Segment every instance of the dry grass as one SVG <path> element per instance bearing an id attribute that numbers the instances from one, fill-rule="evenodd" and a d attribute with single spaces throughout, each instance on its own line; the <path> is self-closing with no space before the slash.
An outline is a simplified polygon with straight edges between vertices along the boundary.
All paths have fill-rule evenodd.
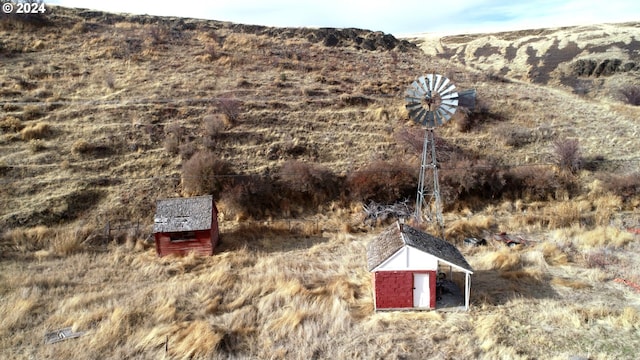
<path id="1" fill-rule="evenodd" d="M 449 123 L 438 130 L 447 154 L 459 153 L 479 160 L 468 164 L 543 164 L 554 138 L 579 138 L 582 153 L 602 155 L 606 159 L 636 158 L 638 108 L 591 101 L 517 80 L 500 82 L 446 61 L 411 51 L 364 51 L 353 45 L 330 47 L 309 40 L 326 30 L 266 29 L 187 19 L 167 27 L 154 18 L 108 15 L 88 21 L 73 11 L 56 9 L 55 26 L 39 28 L 39 42 L 24 38 L 32 32 L 5 31 L 2 45 L 13 52 L 6 59 L 0 100 L 5 103 L 0 138 L 0 222 L 4 232 L 0 242 L 0 358 L 151 358 L 420 358 L 554 358 L 633 359 L 640 344 L 637 295 L 610 279 L 619 276 L 638 282 L 637 241 L 611 224 L 619 224 L 620 208 L 630 210 L 637 204 L 634 176 L 620 178 L 626 185 L 620 195 L 605 185 L 583 192 L 594 178 L 589 171 L 576 174 L 577 187 L 569 189 L 549 167 L 522 166 L 523 173 L 504 172 L 520 179 L 526 187 L 514 189 L 506 184 L 478 184 L 479 197 L 450 207 L 470 207 L 468 219 L 446 220 L 452 239 L 497 230 L 530 231 L 548 241 L 510 249 L 492 246 L 463 249 L 474 269 L 470 313 L 374 313 L 370 275 L 366 270 L 365 245 L 374 231 L 360 224 L 360 203 L 347 201 L 348 190 L 310 208 L 291 202 L 272 204 L 264 196 L 253 210 L 222 190 L 222 242 L 215 257 L 157 257 L 146 232 L 104 244 L 92 237 L 110 220 L 127 219 L 152 224 L 154 199 L 181 194 L 188 156 L 204 148 L 245 176 L 271 176 L 288 161 L 317 165 L 343 178 L 372 164 L 382 164 L 371 175 L 361 171 L 359 180 L 383 187 L 385 200 L 416 194 L 417 153 L 393 136 L 410 123 L 400 93 L 421 72 L 447 73 L 459 88 L 477 88 L 489 115 L 463 133 Z M 79 338 L 44 346 L 43 334 L 67 326 L 87 333 Z M 530 139 L 515 148 L 505 143 L 500 131 L 502 127 L 530 129 Z M 90 148 L 102 144 L 114 150 L 106 156 L 90 156 Z M 29 140 L 45 140 L 43 151 L 30 151 Z M 247 204 L 259 194 L 249 185 Z M 539 119 L 553 119 L 549 128 L 540 128 Z M 294 221 L 275 218 L 276 208 Z M 163 150 L 166 139 L 175 139 L 168 151 Z M 375 187 L 361 196 L 376 196 Z M 371 79 L 372 70 L 384 76 Z"/>
<path id="2" fill-rule="evenodd" d="M 590 249 L 600 247 L 609 247 L 618 248 L 623 247 L 635 239 L 633 234 L 612 226 L 598 226 L 592 229 L 588 229 L 578 226 L 556 230 L 551 233 L 552 237 L 562 242 L 570 242 L 580 249 Z"/>
<path id="3" fill-rule="evenodd" d="M 20 133 L 23 140 L 27 140 L 42 139 L 47 137 L 51 135 L 51 131 L 52 131 L 51 127 L 48 123 L 42 122 L 37 123 L 28 125 L 21 130 Z"/>

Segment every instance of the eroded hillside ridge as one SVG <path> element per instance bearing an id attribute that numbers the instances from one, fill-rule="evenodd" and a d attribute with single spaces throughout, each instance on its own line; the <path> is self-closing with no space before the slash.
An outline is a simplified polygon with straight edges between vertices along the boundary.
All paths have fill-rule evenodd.
<path id="1" fill-rule="evenodd" d="M 170 25 L 172 29 L 178 31 L 193 30 L 197 28 L 224 29 L 237 33 L 269 36 L 275 39 L 283 40 L 295 38 L 304 38 L 313 43 L 320 43 L 329 47 L 346 47 L 351 46 L 357 49 L 362 49 L 371 51 L 380 50 L 388 50 L 409 51 L 418 49 L 416 45 L 406 40 L 397 39 L 393 35 L 371 30 L 351 28 L 316 28 L 294 27 L 273 27 L 257 25 L 241 24 L 222 21 L 168 17 L 163 17 L 144 15 L 116 14 L 92 10 L 82 9 L 76 12 L 77 16 L 87 21 L 108 25 L 125 22 L 147 25 L 157 24 L 164 25 Z M 60 13 L 68 13 L 68 9 L 56 8 L 61 9 Z"/>
<path id="2" fill-rule="evenodd" d="M 425 52 L 443 58 L 447 58 L 473 68 L 491 72 L 498 76 L 528 81 L 539 84 L 565 86 L 576 92 L 583 93 L 593 91 L 600 94 L 597 90 L 637 83 L 640 69 L 640 23 L 624 23 L 582 26 L 482 34 L 463 35 L 416 39 Z M 613 79 L 598 79 L 604 77 L 609 78 L 620 75 Z M 611 95 L 612 91 L 604 92 Z"/>

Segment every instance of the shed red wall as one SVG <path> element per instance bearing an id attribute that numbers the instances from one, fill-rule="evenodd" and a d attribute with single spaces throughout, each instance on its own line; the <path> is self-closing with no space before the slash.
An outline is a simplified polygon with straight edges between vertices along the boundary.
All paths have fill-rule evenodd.
<path id="1" fill-rule="evenodd" d="M 376 309 L 390 309 L 413 308 L 413 299 L 414 273 L 426 273 L 430 274 L 429 279 L 430 303 L 430 308 L 435 309 L 436 305 L 436 271 L 380 271 L 374 273 L 374 283 L 375 303 Z"/>
<path id="2" fill-rule="evenodd" d="M 376 302 L 376 308 L 382 309 L 397 308 L 409 308 L 413 307 L 413 273 L 409 271 L 382 271 L 374 273 L 375 278 L 374 283 Z"/>
<path id="3" fill-rule="evenodd" d="M 195 231 L 195 238 L 191 240 L 171 241 L 170 237 L 171 233 L 156 233 L 155 236 L 156 250 L 159 256 L 163 256 L 171 254 L 180 255 L 186 255 L 191 252 L 194 252 L 201 255 L 213 255 L 214 244 L 212 242 L 211 231 L 209 230 Z"/>

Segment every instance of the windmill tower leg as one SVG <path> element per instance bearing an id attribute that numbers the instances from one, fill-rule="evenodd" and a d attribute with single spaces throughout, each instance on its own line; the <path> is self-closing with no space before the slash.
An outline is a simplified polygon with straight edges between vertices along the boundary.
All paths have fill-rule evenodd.
<path id="1" fill-rule="evenodd" d="M 422 156 L 421 161 L 421 165 L 418 184 L 417 193 L 415 215 L 417 221 L 420 222 L 422 221 L 422 212 L 424 204 L 424 199 L 425 195 L 424 190 L 424 185 L 426 174 L 427 169 L 429 168 L 430 164 L 427 163 L 427 159 L 429 151 L 429 130 L 427 129 L 424 139 Z"/>
<path id="2" fill-rule="evenodd" d="M 439 184 L 438 168 L 437 164 L 436 155 L 435 137 L 433 129 L 426 129 L 423 147 L 416 202 L 416 211 L 415 216 L 417 221 L 421 222 L 423 219 L 423 209 L 427 213 L 430 221 L 436 220 L 439 227 L 444 231 L 444 224 L 442 212 L 442 207 Z M 430 198 L 434 200 L 435 216 L 431 213 L 431 203 L 425 204 L 425 190 L 426 172 L 431 169 L 433 176 L 433 191 Z"/>

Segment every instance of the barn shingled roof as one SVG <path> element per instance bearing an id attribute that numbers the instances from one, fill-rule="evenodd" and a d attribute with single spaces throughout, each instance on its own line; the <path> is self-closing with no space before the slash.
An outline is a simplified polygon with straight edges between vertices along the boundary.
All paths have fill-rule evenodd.
<path id="1" fill-rule="evenodd" d="M 178 232 L 187 231 L 206 230 L 211 229 L 212 221 L 213 199 L 211 195 L 203 196 L 185 198 L 175 198 L 161 199 L 157 200 L 156 209 L 156 213 L 154 217 L 154 233 L 163 232 Z"/>
<path id="2" fill-rule="evenodd" d="M 386 229 L 369 243 L 367 247 L 368 267 L 369 271 L 371 271 L 381 264 L 404 246 L 407 245 L 446 261 L 470 272 L 474 272 L 464 257 L 454 245 L 444 240 L 418 230 L 405 224 L 395 224 Z"/>

